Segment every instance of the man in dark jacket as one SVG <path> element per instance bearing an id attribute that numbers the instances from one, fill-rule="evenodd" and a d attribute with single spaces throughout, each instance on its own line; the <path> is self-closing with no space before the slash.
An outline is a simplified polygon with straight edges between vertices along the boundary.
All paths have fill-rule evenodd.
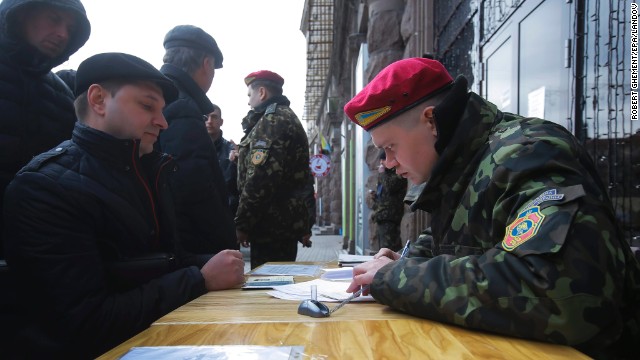
<path id="1" fill-rule="evenodd" d="M 243 282 L 244 263 L 238 250 L 225 250 L 208 259 L 184 252 L 176 233 L 171 191 L 168 178 L 174 175 L 176 165 L 169 155 L 152 151 L 159 132 L 168 126 L 162 112 L 164 104 L 174 100 L 178 93 L 171 81 L 147 62 L 128 54 L 108 53 L 91 56 L 79 66 L 76 78 L 76 91 L 79 95 L 75 103 L 78 119 L 71 139 L 36 157 L 21 170 L 7 188 L 5 203 L 5 242 L 8 260 L 20 300 L 19 321 L 10 330 L 17 332 L 18 340 L 10 345 L 11 354 L 19 358 L 93 358 L 148 327 L 152 322 L 176 308 L 209 291 L 233 287 Z"/>
<path id="2" fill-rule="evenodd" d="M 224 249 L 237 247 L 232 213 L 229 206 L 227 189 L 214 146 L 205 128 L 205 119 L 213 110 L 213 105 L 206 95 L 213 81 L 215 70 L 222 67 L 223 57 L 214 39 L 200 28 L 189 25 L 179 25 L 170 30 L 164 38 L 165 56 L 161 72 L 172 80 L 179 91 L 178 99 L 165 108 L 164 113 L 170 127 L 162 132 L 157 145 L 161 151 L 171 154 L 177 162 L 180 171 L 172 180 L 172 186 L 176 192 L 176 208 L 180 236 L 187 250 L 197 253 L 214 253 Z"/>
<path id="3" fill-rule="evenodd" d="M 230 141 L 223 137 L 223 132 L 221 128 L 224 122 L 220 107 L 214 104 L 213 105 L 214 110 L 208 115 L 205 123 L 207 131 L 214 145 L 218 157 L 218 161 L 224 176 L 229 196 L 229 205 L 233 215 L 235 215 L 238 205 L 237 174 L 237 152 L 236 145 L 232 140 Z"/>
<path id="4" fill-rule="evenodd" d="M 353 122 L 370 132 L 374 144 L 386 152 L 386 166 L 416 184 L 427 183 L 411 208 L 427 211 L 431 216 L 431 239 L 422 242 L 423 252 L 417 256 L 401 259 L 394 252 L 382 250 L 373 261 L 354 267 L 354 280 L 348 290 L 353 291 L 370 283 L 370 293 L 379 302 L 412 315 L 478 330 L 572 346 L 595 358 L 637 358 L 637 345 L 640 338 L 640 265 L 633 255 L 617 223 L 612 205 L 591 158 L 575 137 L 559 124 L 499 111 L 495 105 L 468 90 L 464 76 L 453 80 L 441 63 L 431 59 L 413 58 L 398 61 L 385 68 L 345 106 L 345 112 Z"/>
<path id="5" fill-rule="evenodd" d="M 289 106 L 290 102 L 283 94 L 284 79 L 274 72 L 263 70 L 249 74 L 245 79 L 248 91 L 250 111 L 242 123 L 245 134 L 239 145 L 238 168 L 238 187 L 240 195 L 239 205 L 235 220 L 238 240 L 243 247 L 251 246 L 251 267 L 254 268 L 268 261 L 296 261 L 298 242 L 311 247 L 310 236 L 315 214 L 315 203 L 312 177 L 309 165 L 309 151 L 307 135 L 300 121 Z"/>
<path id="6" fill-rule="evenodd" d="M 3 0 L 0 4 L 0 211 L 5 188 L 17 172 L 34 156 L 49 149 L 62 141 L 70 138 L 75 121 L 72 92 L 51 70 L 65 61 L 86 42 L 90 34 L 90 25 L 83 6 L 79 0 Z M 2 223 L 0 219 L 0 235 L 2 232 Z M 0 247 L 0 259 L 3 251 Z"/>

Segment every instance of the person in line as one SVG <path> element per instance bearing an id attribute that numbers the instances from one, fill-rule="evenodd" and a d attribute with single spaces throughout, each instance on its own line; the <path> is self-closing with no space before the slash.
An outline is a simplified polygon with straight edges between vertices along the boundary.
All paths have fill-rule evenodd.
<path id="1" fill-rule="evenodd" d="M 238 205 L 237 174 L 237 150 L 236 145 L 232 140 L 228 140 L 223 137 L 223 132 L 221 128 L 224 122 L 219 105 L 213 104 L 213 111 L 207 117 L 205 124 L 207 131 L 215 147 L 219 164 L 224 176 L 229 196 L 229 204 L 232 214 L 236 213 Z"/>
<path id="2" fill-rule="evenodd" d="M 371 249 L 376 252 L 382 248 L 387 248 L 397 252 L 403 247 L 400 236 L 400 227 L 405 209 L 403 200 L 407 192 L 407 180 L 399 176 L 391 169 L 387 169 L 384 165 L 386 158 L 385 152 L 381 150 L 379 156 L 378 178 L 376 190 L 370 192 L 370 200 L 372 211 L 371 216 L 371 220 L 375 225 L 375 237 L 378 241 L 373 243 Z"/>
<path id="3" fill-rule="evenodd" d="M 176 194 L 176 209 L 179 233 L 186 249 L 195 253 L 206 254 L 213 254 L 225 249 L 237 247 L 233 215 L 229 207 L 229 197 L 224 177 L 219 164 L 215 148 L 206 130 L 205 123 L 206 115 L 214 111 L 213 105 L 206 95 L 212 84 L 216 70 L 222 68 L 223 56 L 213 37 L 200 28 L 192 25 L 178 25 L 166 33 L 163 44 L 166 51 L 163 58 L 164 64 L 159 71 L 172 80 L 179 91 L 178 99 L 164 108 L 164 115 L 170 126 L 161 133 L 156 146 L 158 150 L 172 155 L 177 163 L 180 170 L 172 180 L 172 186 Z"/>
<path id="4" fill-rule="evenodd" d="M 295 261 L 299 242 L 306 246 L 311 246 L 311 228 L 315 220 L 315 202 L 313 188 L 313 179 L 309 166 L 309 148 L 307 135 L 297 116 L 289 106 L 291 102 L 283 94 L 284 79 L 276 73 L 268 70 L 262 70 L 249 74 L 244 80 L 247 86 L 250 110 L 241 123 L 245 134 L 238 146 L 238 189 L 240 196 L 235 222 L 238 242 L 245 247 L 250 246 L 251 269 L 270 261 Z"/>
<path id="5" fill-rule="evenodd" d="M 403 259 L 388 249 L 382 249 L 373 260 L 356 267 L 348 293 L 370 284 L 369 292 L 380 303 L 415 316 L 474 329 L 571 346 L 595 358 L 609 357 L 632 358 L 640 335 L 640 266 L 616 221 L 612 205 L 591 158 L 576 138 L 563 127 L 548 121 L 499 111 L 495 105 L 468 90 L 466 79 L 461 75 L 454 81 L 441 63 L 423 57 L 396 61 L 384 69 L 359 93 L 345 105 L 344 110 L 351 120 L 370 133 L 373 143 L 386 152 L 386 166 L 415 184 L 427 183 L 411 208 L 423 210 L 431 215 L 431 239 L 422 243 L 432 248 L 417 256 Z"/>
<path id="6" fill-rule="evenodd" d="M 20 302 L 19 320 L 11 330 L 17 332 L 17 340 L 10 345 L 10 358 L 94 358 L 146 328 L 163 315 L 209 291 L 231 288 L 244 282 L 244 262 L 238 250 L 225 250 L 210 258 L 199 257 L 183 250 L 175 228 L 175 215 L 169 178 L 176 175 L 176 165 L 171 156 L 152 150 L 159 133 L 168 127 L 161 109 L 178 95 L 172 82 L 146 61 L 131 55 L 119 53 L 105 53 L 93 56 L 82 62 L 77 71 L 75 89 L 78 95 L 75 104 L 78 119 L 71 139 L 36 157 L 21 170 L 7 188 L 4 213 L 7 258 Z"/>
<path id="7" fill-rule="evenodd" d="M 17 172 L 35 156 L 70 138 L 76 120 L 73 105 L 74 96 L 72 92 L 59 77 L 50 70 L 64 62 L 82 47 L 89 38 L 91 29 L 84 7 L 79 0 L 53 0 L 47 1 L 25 0 L 3 0 L 0 4 L 0 214 L 5 189 Z M 0 219 L 0 241 L 3 226 Z M 0 259 L 3 258 L 3 250 L 0 246 Z"/>
<path id="8" fill-rule="evenodd" d="M 0 294 L 0 324 L 10 324 L 17 320 L 15 308 L 17 300 L 10 284 L 2 243 L 4 223 L 2 216 L 5 189 L 18 171 L 36 155 L 69 138 L 76 120 L 73 107 L 73 93 L 51 70 L 65 61 L 83 46 L 90 36 L 91 27 L 82 3 L 78 0 L 51 0 L 47 1 L 25 0 L 2 0 L 0 4 Z M 0 349 L 12 343 L 13 332 L 7 330 L 0 337 Z"/>

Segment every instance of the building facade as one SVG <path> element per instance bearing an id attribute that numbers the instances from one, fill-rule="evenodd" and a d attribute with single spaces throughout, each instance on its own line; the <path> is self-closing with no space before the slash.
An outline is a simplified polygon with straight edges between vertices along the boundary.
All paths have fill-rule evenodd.
<path id="1" fill-rule="evenodd" d="M 308 116 L 310 141 L 314 150 L 320 149 L 320 132 L 331 145 L 332 173 L 317 180 L 317 196 L 323 205 L 317 223 L 331 226 L 344 235 L 345 245 L 352 253 L 366 253 L 370 236 L 368 212 L 364 199 L 367 191 L 375 182 L 376 152 L 367 133 L 352 125 L 342 111 L 344 104 L 384 67 L 394 61 L 409 57 L 432 56 L 443 63 L 454 77 L 459 74 L 466 75 L 472 90 L 496 104 L 500 110 L 544 118 L 563 125 L 580 139 L 592 155 L 610 195 L 627 240 L 635 246 L 640 245 L 640 121 L 631 120 L 630 92 L 631 88 L 631 4 L 636 1 L 571 0 L 306 0 L 305 14 L 324 1 L 333 7 L 331 43 L 316 111 Z M 407 212 L 402 224 L 402 240 L 415 238 L 428 224 L 428 214 Z M 312 32 L 303 19 L 301 27 L 309 39 Z"/>

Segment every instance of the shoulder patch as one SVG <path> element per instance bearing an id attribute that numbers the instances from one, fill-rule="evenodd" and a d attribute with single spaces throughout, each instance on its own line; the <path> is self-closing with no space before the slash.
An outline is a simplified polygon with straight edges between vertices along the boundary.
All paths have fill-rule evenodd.
<path id="1" fill-rule="evenodd" d="M 539 206 L 534 206 L 523 210 L 518 216 L 506 229 L 505 237 L 502 242 L 502 247 L 507 251 L 511 251 L 530 239 L 535 236 L 540 228 L 545 217 L 540 211 Z"/>
<path id="2" fill-rule="evenodd" d="M 264 164 L 268 156 L 268 150 L 264 149 L 254 149 L 252 150 L 251 151 L 251 161 L 254 166 L 258 166 Z"/>
<path id="3" fill-rule="evenodd" d="M 558 193 L 556 189 L 552 189 L 544 192 L 537 197 L 528 204 L 527 205 L 523 210 L 523 211 L 539 205 L 544 202 L 549 201 L 555 200 L 555 201 L 563 199 L 565 195 L 563 194 Z"/>
<path id="4" fill-rule="evenodd" d="M 273 103 L 267 107 L 265 111 L 265 115 L 271 114 L 276 112 L 277 104 L 278 103 Z"/>

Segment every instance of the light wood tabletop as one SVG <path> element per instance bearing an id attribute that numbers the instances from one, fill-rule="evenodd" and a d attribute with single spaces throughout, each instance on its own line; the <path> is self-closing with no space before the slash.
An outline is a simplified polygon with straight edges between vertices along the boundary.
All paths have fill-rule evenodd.
<path id="1" fill-rule="evenodd" d="M 374 302 L 362 303 L 350 303 L 326 318 L 314 318 L 297 314 L 299 301 L 290 301 L 274 298 L 265 293 L 269 290 L 249 290 L 233 289 L 208 293 L 162 317 L 149 328 L 104 354 L 100 359 L 117 359 L 136 346 L 216 345 L 304 346 L 304 359 L 488 359 L 589 359 L 573 348 L 501 336 L 439 323 L 406 315 Z M 297 277 L 295 281 L 308 281 L 312 278 Z M 328 302 L 330 308 L 336 305 Z"/>

